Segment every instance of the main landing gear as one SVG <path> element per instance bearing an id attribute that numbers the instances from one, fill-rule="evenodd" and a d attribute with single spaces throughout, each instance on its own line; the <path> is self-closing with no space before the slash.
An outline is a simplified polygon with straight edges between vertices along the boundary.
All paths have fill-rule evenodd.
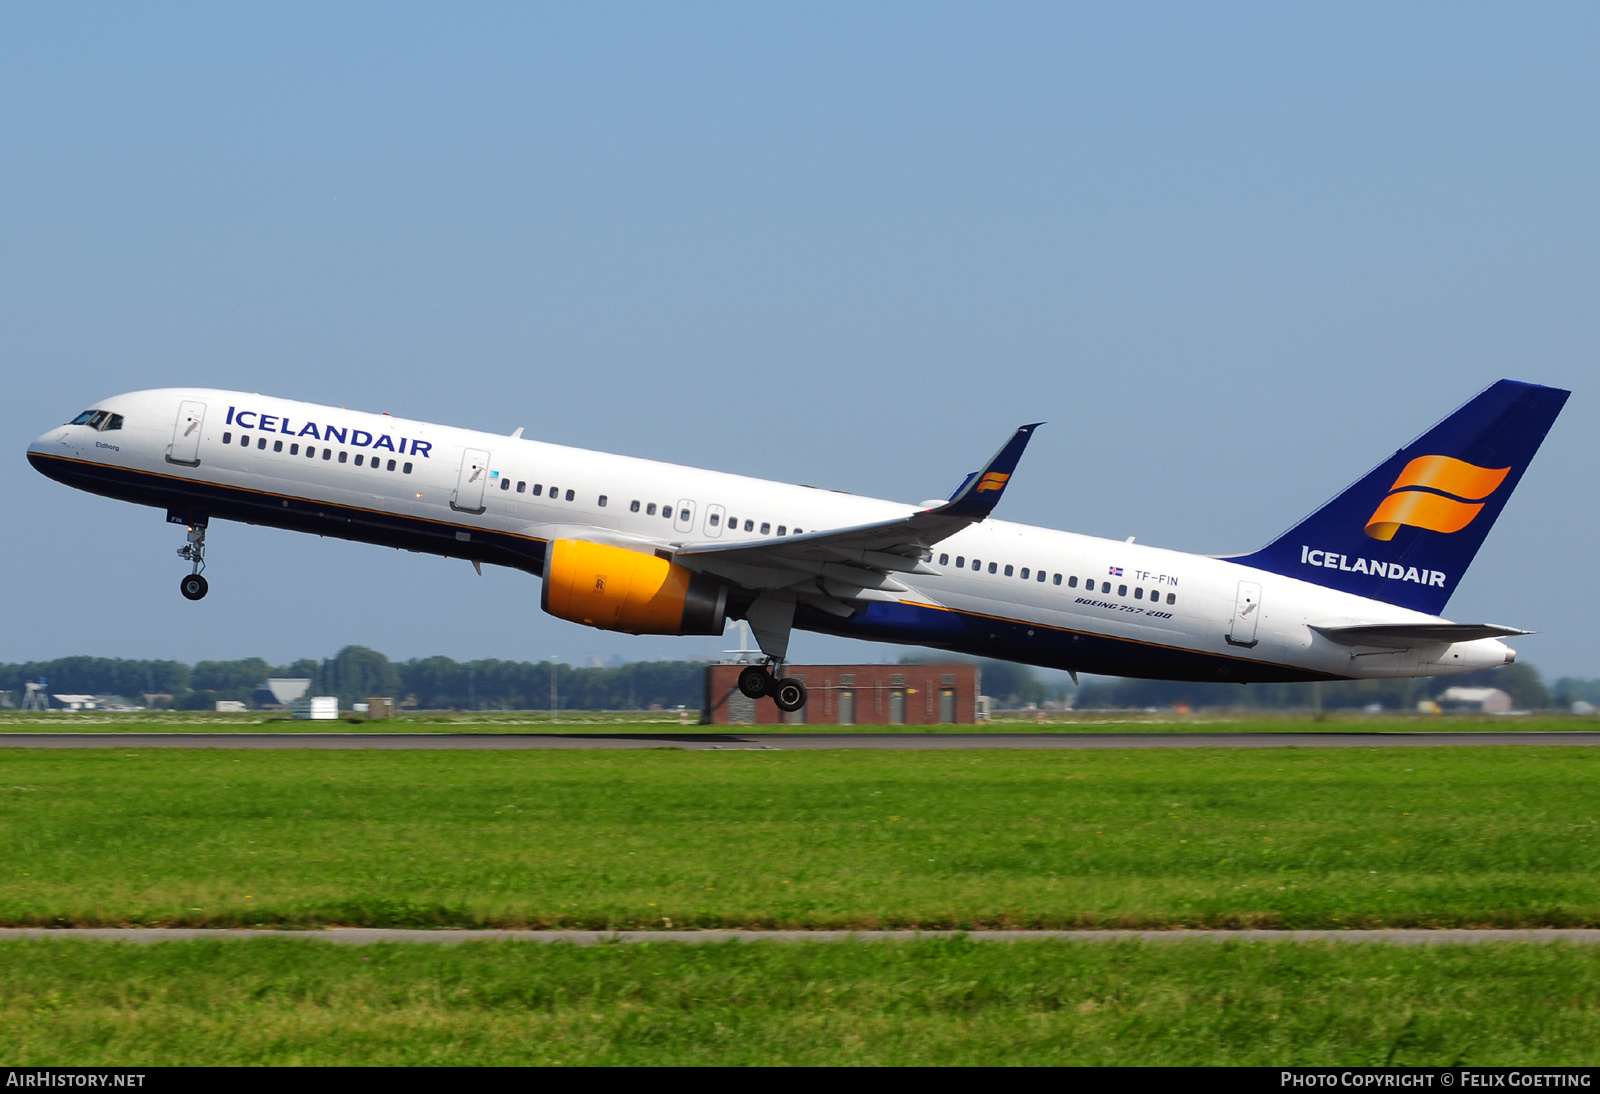
<path id="1" fill-rule="evenodd" d="M 770 696 L 781 711 L 788 712 L 798 711 L 805 706 L 807 699 L 807 689 L 799 680 L 789 677 L 774 679 L 770 662 L 746 667 L 738 676 L 738 687 L 743 694 L 752 699 Z"/>
<path id="2" fill-rule="evenodd" d="M 180 591 L 185 598 L 191 601 L 197 601 L 205 597 L 208 591 L 208 581 L 201 575 L 205 565 L 204 559 L 206 524 L 195 524 L 188 527 L 187 537 L 188 542 L 177 550 L 178 555 L 185 560 L 192 562 L 192 573 L 184 577 L 180 584 Z"/>

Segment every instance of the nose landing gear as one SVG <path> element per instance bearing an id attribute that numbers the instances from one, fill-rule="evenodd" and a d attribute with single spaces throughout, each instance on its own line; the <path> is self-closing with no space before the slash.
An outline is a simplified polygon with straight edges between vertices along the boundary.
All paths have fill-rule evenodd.
<path id="1" fill-rule="evenodd" d="M 791 677 L 775 679 L 772 672 L 772 662 L 746 667 L 738 676 L 738 687 L 743 694 L 752 699 L 757 699 L 770 695 L 778 708 L 785 712 L 796 712 L 805 706 L 807 699 L 807 690 L 799 680 Z"/>
<path id="2" fill-rule="evenodd" d="M 191 601 L 197 601 L 205 597 L 208 591 L 208 581 L 201 575 L 205 565 L 204 557 L 206 530 L 206 524 L 189 525 L 187 535 L 188 542 L 176 551 L 180 557 L 192 563 L 192 573 L 184 577 L 180 584 L 180 591 L 185 598 Z"/>

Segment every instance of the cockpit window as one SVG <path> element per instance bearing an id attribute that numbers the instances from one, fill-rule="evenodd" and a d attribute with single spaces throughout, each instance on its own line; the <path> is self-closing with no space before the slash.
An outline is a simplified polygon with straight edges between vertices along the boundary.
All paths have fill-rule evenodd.
<path id="1" fill-rule="evenodd" d="M 86 410 L 77 416 L 68 423 L 70 425 L 78 425 L 87 424 L 96 412 L 91 410 Z"/>
<path id="2" fill-rule="evenodd" d="M 109 412 L 103 411 L 97 411 L 91 417 L 86 424 L 95 429 L 99 430 L 109 416 Z"/>
<path id="3" fill-rule="evenodd" d="M 101 428 L 103 431 L 120 430 L 123 424 L 123 416 L 119 414 L 111 414 L 104 424 Z"/>

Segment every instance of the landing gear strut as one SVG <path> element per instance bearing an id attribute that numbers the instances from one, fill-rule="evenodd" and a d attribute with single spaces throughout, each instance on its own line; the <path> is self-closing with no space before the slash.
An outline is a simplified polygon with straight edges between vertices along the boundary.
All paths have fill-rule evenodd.
<path id="1" fill-rule="evenodd" d="M 738 676 L 738 687 L 745 696 L 755 700 L 769 695 L 781 711 L 794 712 L 804 707 L 807 700 L 807 690 L 799 680 L 791 677 L 775 679 L 771 670 L 771 663 L 747 666 Z"/>
<path id="2" fill-rule="evenodd" d="M 205 565 L 204 557 L 206 530 L 206 525 L 202 524 L 189 525 L 187 536 L 188 542 L 177 551 L 180 557 L 192 563 L 192 573 L 184 577 L 180 584 L 180 591 L 185 598 L 192 601 L 197 601 L 205 597 L 208 591 L 208 581 L 201 575 Z"/>

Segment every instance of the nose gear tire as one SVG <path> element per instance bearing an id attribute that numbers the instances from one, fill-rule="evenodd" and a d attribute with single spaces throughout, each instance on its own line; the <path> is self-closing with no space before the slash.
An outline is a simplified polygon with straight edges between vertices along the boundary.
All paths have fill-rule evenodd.
<path id="1" fill-rule="evenodd" d="M 185 598 L 192 601 L 197 601 L 205 597 L 208 591 L 208 583 L 204 577 L 198 574 L 185 575 L 180 584 L 180 591 Z"/>

